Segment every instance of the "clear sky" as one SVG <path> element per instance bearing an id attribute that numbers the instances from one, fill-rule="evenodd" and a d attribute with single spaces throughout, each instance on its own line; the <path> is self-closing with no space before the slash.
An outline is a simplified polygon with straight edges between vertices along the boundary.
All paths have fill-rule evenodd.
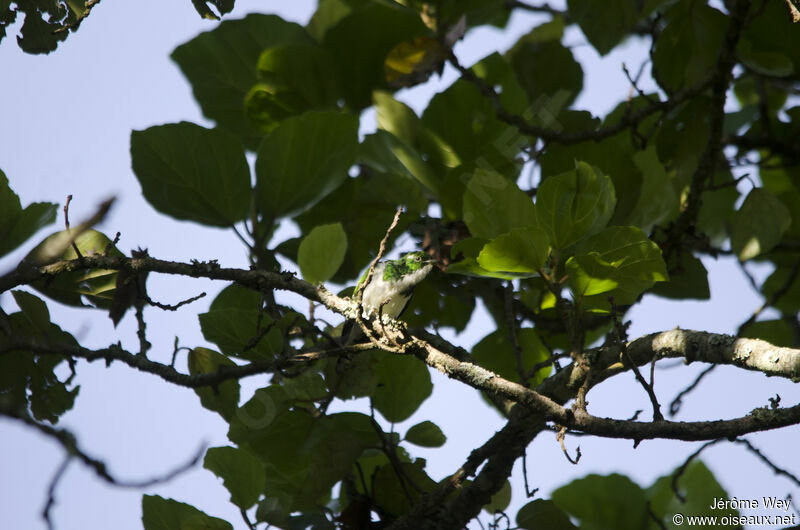
<path id="1" fill-rule="evenodd" d="M 90 214 L 99 202 L 112 195 L 119 200 L 100 228 L 110 235 L 121 231 L 120 249 L 147 247 L 153 256 L 173 260 L 216 259 L 225 266 L 246 266 L 246 253 L 232 233 L 176 221 L 157 213 L 144 201 L 130 167 L 129 138 L 131 130 L 184 119 L 209 126 L 191 96 L 190 87 L 168 55 L 178 45 L 216 25 L 197 16 L 189 1 L 102 2 L 80 28 L 48 56 L 24 55 L 13 42 L 18 23 L 0 45 L 0 165 L 24 203 L 47 200 L 61 204 L 72 193 L 71 218 L 76 221 Z M 201 407 L 195 393 L 123 366 L 78 363 L 80 393 L 75 406 L 59 423 L 73 430 L 85 451 L 106 461 L 114 475 L 127 480 L 150 478 L 185 462 L 201 444 L 226 445 L 226 424 Z M 681 463 L 697 444 L 645 441 L 634 452 L 630 442 L 567 438 L 569 448 L 581 445 L 583 457 L 578 466 L 569 465 L 551 434 L 537 438 L 528 451 L 529 482 L 543 494 L 585 473 L 622 471 L 644 486 Z M 25 427 L 0 418 L 0 528 L 36 530 L 45 527 L 40 517 L 50 479 L 64 457 L 59 446 Z M 733 262 L 707 260 L 714 303 L 674 303 L 650 297 L 632 312 L 631 337 L 676 326 L 731 333 L 760 303 Z M 459 468 L 471 449 L 486 440 L 504 422 L 471 390 L 434 372 L 435 393 L 399 431 L 427 418 L 439 424 L 450 440 L 442 450 L 413 449 L 413 455 L 426 457 L 435 480 Z M 58 486 L 53 517 L 59 529 L 97 528 L 140 529 L 140 491 L 111 488 L 78 463 L 73 463 Z M 719 368 L 689 400 L 680 419 L 708 419 L 743 415 L 778 392 L 788 398 L 798 390 L 787 382 Z M 206 290 L 209 296 L 176 314 L 147 309 L 152 359 L 170 359 L 174 336 L 180 336 L 184 346 L 204 345 L 195 314 L 204 310 L 223 285 L 151 275 L 147 289 L 158 300 L 171 304 Z M 601 61 L 577 29 L 569 31 L 566 39 L 585 68 L 584 91 L 576 105 L 601 115 L 626 96 L 629 88 L 621 69 L 623 60 L 636 68 L 647 50 L 635 41 L 623 45 Z M 799 493 L 737 446 L 719 445 L 703 456 L 731 495 L 744 498 Z M 214 475 L 198 466 L 171 482 L 145 491 L 181 500 L 243 528 L 237 509 L 228 502 L 228 493 Z M 53 319 L 91 348 L 119 341 L 132 346 L 136 340 L 134 322 L 129 316 L 115 330 L 106 315 L 94 310 L 77 311 L 50 303 Z M 646 396 L 630 374 L 589 394 L 594 414 L 626 418 L 637 409 L 650 409 Z M 456 50 L 467 65 L 497 49 L 503 50 L 542 17 L 515 14 L 508 34 L 488 29 L 473 30 Z M 276 12 L 289 19 L 305 24 L 316 3 L 311 1 L 271 2 L 238 0 L 233 19 L 251 12 Z M 796 449 L 799 427 L 750 438 L 764 451 L 790 467 L 797 459 L 779 458 Z M 665 404 L 701 370 L 701 366 L 658 371 L 656 389 Z M 442 79 L 397 95 L 419 111 L 433 92 L 444 89 L 456 76 L 448 67 Z M 469 346 L 488 332 L 486 318 L 479 318 L 457 341 Z M 9 270 L 47 231 L 21 250 L 0 260 L 0 271 Z M 513 475 L 515 507 L 525 502 L 519 465 Z M 243 387 L 251 391 L 267 383 L 263 378 L 248 378 Z M 363 114 L 362 130 L 374 127 L 373 113 Z M 9 295 L 0 295 L 5 310 L 14 306 Z"/>

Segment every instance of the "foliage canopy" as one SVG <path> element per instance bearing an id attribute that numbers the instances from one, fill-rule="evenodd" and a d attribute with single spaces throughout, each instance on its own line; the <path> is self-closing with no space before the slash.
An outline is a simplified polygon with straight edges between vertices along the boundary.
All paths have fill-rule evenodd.
<path id="1" fill-rule="evenodd" d="M 75 404 L 78 386 L 57 376 L 61 364 L 77 370 L 81 359 L 119 362 L 195 391 L 201 404 L 229 423 L 229 445 L 207 449 L 202 465 L 221 479 L 250 529 L 264 523 L 284 528 L 463 528 L 483 510 L 502 513 L 509 505 L 511 468 L 532 440 L 546 429 L 639 441 L 655 438 L 717 441 L 800 423 L 800 404 L 760 408 L 733 420 L 678 422 L 665 420 L 652 386 L 638 368 L 671 357 L 739 367 L 797 381 L 800 376 L 798 259 L 800 232 L 800 29 L 792 25 L 792 2 L 649 0 L 644 2 L 568 0 L 565 9 L 501 0 L 322 0 L 306 27 L 263 13 L 226 21 L 176 48 L 171 56 L 191 84 L 194 97 L 215 128 L 180 121 L 131 132 L 130 162 L 145 199 L 161 214 L 205 226 L 227 228 L 244 243 L 252 267 L 238 270 L 213 262 L 170 263 L 136 250 L 127 257 L 112 238 L 91 228 L 102 216 L 45 237 L 19 266 L 0 277 L 0 293 L 10 292 L 17 309 L 0 311 L 0 414 L 35 427 L 92 466 L 69 432 L 52 426 Z M 665 528 L 677 513 L 736 515 L 709 509 L 710 500 L 727 495 L 703 463 L 695 460 L 644 488 L 622 475 L 586 476 L 524 506 L 514 517 L 519 528 Z M 758 288 L 780 318 L 759 321 L 760 309 L 738 329 L 738 337 L 680 330 L 628 338 L 624 316 L 647 293 L 678 300 L 710 298 L 707 272 L 700 257 L 721 255 L 769 264 L 774 272 Z M 425 281 L 403 323 L 357 319 L 374 340 L 368 345 L 341 345 L 341 327 L 319 319 L 307 306 L 286 306 L 275 292 L 288 290 L 347 318 L 358 316 L 355 297 L 333 295 L 322 283 L 353 284 L 367 265 L 406 234 L 435 259 L 441 269 Z M 432 393 L 431 366 L 477 390 L 509 421 L 447 478 L 430 477 L 413 447 L 441 448 L 448 439 L 433 420 L 420 421 L 401 436 L 392 426 L 410 417 Z M 150 272 L 216 279 L 226 284 L 197 322 L 207 344 L 190 347 L 185 371 L 155 359 L 146 335 L 144 307 L 155 304 L 145 284 Z M 599 56 L 636 37 L 650 47 L 651 64 L 631 79 L 631 94 L 604 117 L 574 106 L 584 84 L 583 68 L 565 42 L 565 32 L 576 25 Z M 96 2 L 0 2 L 0 38 L 17 13 L 26 13 L 19 45 L 28 52 L 49 53 L 70 28 L 75 30 Z M 126 312 L 139 323 L 138 348 L 88 349 L 50 318 L 51 303 L 107 310 L 116 323 Z M 587 410 L 587 393 L 605 379 L 632 370 L 652 399 L 652 421 L 601 418 Z M 57 205 L 37 202 L 24 207 L 0 171 L 0 255 L 8 254 L 55 220 Z M 478 25 L 505 28 L 514 9 L 542 13 L 544 19 L 505 51 L 462 66 L 453 45 Z M 232 524 L 176 500 L 146 494 L 142 501 L 144 529 L 233 528 Z M 448 64 L 460 73 L 456 81 L 432 97 L 420 115 L 403 102 L 402 88 L 424 84 Z M 468 352 L 440 337 L 439 329 L 464 330 L 479 302 L 488 311 L 492 329 Z M 330 404 L 364 397 L 376 414 L 329 412 Z M 201 16 L 214 17 L 231 12 L 234 1 L 193 2 Z M 243 397 L 239 378 L 269 373 L 269 384 Z M 291 219 L 301 236 L 284 240 L 278 226 Z M 377 129 L 363 134 L 368 108 L 377 116 Z M 278 261 L 294 264 L 292 272 L 282 271 Z"/>

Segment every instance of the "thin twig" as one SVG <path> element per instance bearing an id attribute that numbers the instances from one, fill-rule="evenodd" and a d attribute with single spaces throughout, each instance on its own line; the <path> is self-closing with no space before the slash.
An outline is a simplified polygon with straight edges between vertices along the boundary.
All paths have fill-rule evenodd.
<path id="1" fill-rule="evenodd" d="M 735 443 L 746 446 L 750 452 L 752 452 L 778 475 L 781 475 L 786 477 L 800 487 L 800 478 L 792 473 L 776 465 L 757 448 L 752 445 L 751 442 L 744 438 L 740 438 L 733 441 Z"/>
<path id="2" fill-rule="evenodd" d="M 66 429 L 53 427 L 36 421 L 25 412 L 6 406 L 0 406 L 0 415 L 15 419 L 27 425 L 36 429 L 43 434 L 57 441 L 71 458 L 77 458 L 93 471 L 100 478 L 115 487 L 137 489 L 146 488 L 169 481 L 192 467 L 198 462 L 205 452 L 206 446 L 202 444 L 191 459 L 184 464 L 160 476 L 154 478 L 135 481 L 120 480 L 109 473 L 106 464 L 102 461 L 89 455 L 78 446 L 75 436 Z"/>
<path id="3" fill-rule="evenodd" d="M 678 481 L 693 460 L 703 451 L 707 448 L 723 440 L 721 437 L 717 439 L 711 440 L 703 444 L 694 452 L 688 456 L 681 466 L 678 467 L 673 474 L 671 480 L 671 486 L 674 493 L 681 503 L 685 503 L 686 499 L 684 495 L 679 490 L 678 485 Z"/>
<path id="4" fill-rule="evenodd" d="M 569 454 L 567 449 L 565 445 L 565 440 L 567 429 L 564 425 L 558 432 L 556 438 L 560 445 L 564 455 L 571 464 L 577 465 L 582 455 L 581 453 L 580 446 L 577 446 L 576 451 L 576 457 L 573 459 Z"/>
<path id="5" fill-rule="evenodd" d="M 64 216 L 65 230 L 67 234 L 70 238 L 71 245 L 76 254 L 78 259 L 83 259 L 83 255 L 77 245 L 75 239 L 71 235 L 70 229 L 69 214 L 69 206 L 73 197 L 70 193 L 67 197 L 65 204 L 63 208 Z"/>
<path id="6" fill-rule="evenodd" d="M 47 525 L 48 530 L 55 530 L 51 519 L 50 512 L 55 503 L 55 489 L 63 476 L 68 466 L 72 459 L 72 455 L 67 454 L 55 473 L 52 478 L 48 488 L 47 501 L 43 510 L 42 515 Z"/>
<path id="7" fill-rule="evenodd" d="M 527 382 L 526 373 L 523 360 L 522 349 L 518 339 L 518 323 L 513 311 L 514 291 L 512 280 L 508 280 L 504 292 L 506 322 L 508 329 L 508 336 L 512 349 L 519 378 L 521 384 L 527 386 Z"/>
<path id="8" fill-rule="evenodd" d="M 673 400 L 670 404 L 670 416 L 675 416 L 679 411 L 682 405 L 682 401 L 684 397 L 697 387 L 701 380 L 714 369 L 718 365 L 712 364 L 700 373 L 691 384 L 681 391 Z"/>
<path id="9" fill-rule="evenodd" d="M 797 261 L 793 266 L 788 277 L 781 287 L 774 291 L 770 297 L 757 309 L 754 312 L 745 322 L 740 325 L 736 335 L 739 335 L 749 326 L 753 324 L 761 313 L 766 309 L 776 304 L 791 288 L 800 273 L 800 261 Z"/>
<path id="10" fill-rule="evenodd" d="M 154 300 L 148 296 L 146 298 L 147 303 L 150 305 L 166 311 L 177 311 L 181 307 L 189 304 L 201 299 L 207 295 L 205 292 L 201 292 L 201 293 L 197 295 L 181 301 L 176 304 L 167 304 L 159 302 Z"/>

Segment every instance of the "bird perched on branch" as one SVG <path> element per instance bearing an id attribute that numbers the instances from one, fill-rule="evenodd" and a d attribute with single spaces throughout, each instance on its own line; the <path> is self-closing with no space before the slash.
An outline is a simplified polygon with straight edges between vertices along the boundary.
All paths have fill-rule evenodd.
<path id="1" fill-rule="evenodd" d="M 360 279 L 353 293 L 358 293 L 359 289 L 363 289 L 362 300 L 365 315 L 372 316 L 382 315 L 395 319 L 401 315 L 409 303 L 415 287 L 429 274 L 433 267 L 433 258 L 423 251 L 415 251 L 403 255 L 395 260 L 388 260 L 377 263 L 374 268 L 372 276 L 368 284 L 363 285 L 368 275 L 368 270 Z M 363 331 L 354 321 L 349 321 L 345 326 L 342 336 L 347 338 L 344 344 L 349 345 L 357 341 L 364 336 Z"/>

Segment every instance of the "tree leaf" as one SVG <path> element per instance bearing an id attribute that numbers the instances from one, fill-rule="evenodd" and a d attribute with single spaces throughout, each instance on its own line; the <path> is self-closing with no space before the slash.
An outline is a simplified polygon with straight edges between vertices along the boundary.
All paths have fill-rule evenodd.
<path id="1" fill-rule="evenodd" d="M 527 141 L 515 127 L 499 119 L 489 99 L 483 96 L 473 84 L 460 78 L 442 92 L 432 97 L 421 118 L 423 125 L 452 150 L 465 168 L 487 168 L 503 174 L 516 175 L 520 167 L 517 158 L 522 147 Z M 478 77 L 485 75 L 487 84 L 502 86 L 501 100 L 505 103 L 511 102 L 522 113 L 520 96 L 524 102 L 524 96 L 509 64 L 497 54 L 493 54 L 471 67 Z M 468 169 L 460 173 L 472 173 Z"/>
<path id="2" fill-rule="evenodd" d="M 545 178 L 537 191 L 536 214 L 539 226 L 545 230 L 553 247 L 559 249 L 564 249 L 584 238 L 598 232 L 604 228 L 613 214 L 616 201 L 614 186 L 610 179 L 597 169 L 584 162 L 576 162 L 576 169 L 554 176 Z"/>
<path id="3" fill-rule="evenodd" d="M 693 460 L 678 478 L 677 487 L 685 499 L 678 499 L 673 489 L 673 472 L 658 478 L 646 492 L 652 512 L 661 521 L 671 521 L 674 513 L 691 514 L 698 517 L 709 516 L 721 518 L 739 515 L 738 511 L 734 509 L 711 509 L 714 499 L 729 499 L 728 494 L 715 478 L 711 472 L 701 460 Z"/>
<path id="4" fill-rule="evenodd" d="M 438 177 L 429 167 L 416 150 L 389 132 L 380 129 L 374 133 L 366 136 L 360 147 L 359 154 L 359 161 L 378 171 L 413 178 L 432 192 L 437 193 L 440 185 Z"/>
<path id="5" fill-rule="evenodd" d="M 705 300 L 710 299 L 710 291 L 708 279 L 708 272 L 703 263 L 689 252 L 672 253 L 666 266 L 670 276 L 669 281 L 656 283 L 651 290 L 650 293 L 667 298 L 682 300 L 688 299 Z"/>
<path id="6" fill-rule="evenodd" d="M 144 196 L 151 205 L 160 212 L 178 219 L 193 221 L 212 226 L 228 227 L 244 218 L 248 213 L 251 198 L 250 173 L 241 142 L 222 130 L 206 128 L 187 122 L 152 127 L 141 131 L 133 131 L 131 135 L 131 149 L 132 167 L 141 185 Z"/>
<path id="7" fill-rule="evenodd" d="M 489 503 L 482 508 L 489 513 L 494 514 L 498 512 L 503 512 L 509 505 L 511 500 L 512 490 L 510 482 L 507 479 L 501 489 L 492 496 Z"/>
<path id="8" fill-rule="evenodd" d="M 529 379 L 522 381 L 517 369 L 516 354 L 513 346 L 509 339 L 508 329 L 500 328 L 486 336 L 473 347 L 472 352 L 473 359 L 482 366 L 508 380 L 528 384 L 533 388 L 549 375 L 551 369 L 548 365 L 540 369 Z M 540 340 L 536 331 L 531 328 L 523 328 L 517 331 L 517 340 L 521 350 L 522 366 L 526 375 L 537 364 L 547 359 L 550 355 L 549 351 Z"/>
<path id="9" fill-rule="evenodd" d="M 166 499 L 157 495 L 142 495 L 142 522 L 144 530 L 174 530 L 178 529 L 233 530 L 232 525 L 224 520 L 207 515 L 193 506 L 170 499 Z"/>
<path id="10" fill-rule="evenodd" d="M 391 515 L 398 516 L 408 512 L 411 507 L 416 504 L 423 493 L 433 491 L 437 485 L 424 470 L 424 460 L 419 459 L 414 462 L 401 462 L 398 466 L 401 472 L 397 472 L 392 464 L 383 465 L 374 472 L 372 483 L 373 498 L 375 503 Z M 408 480 L 414 483 L 418 488 L 409 487 Z"/>
<path id="11" fill-rule="evenodd" d="M 373 395 L 373 403 L 376 409 L 390 422 L 397 423 L 408 419 L 431 394 L 433 385 L 426 365 L 415 358 L 380 352 L 376 352 L 380 359 L 375 368 L 378 379 L 378 384 Z"/>
<path id="12" fill-rule="evenodd" d="M 638 200 L 626 223 L 640 228 L 644 233 L 649 233 L 654 225 L 669 221 L 677 215 L 679 207 L 679 199 L 673 183 L 660 161 L 658 157 L 656 147 L 652 145 L 645 150 L 637 151 L 631 159 L 642 174 L 642 183 Z"/>
<path id="13" fill-rule="evenodd" d="M 240 397 L 240 385 L 237 379 L 223 381 L 215 387 L 200 387 L 194 388 L 195 393 L 199 396 L 202 406 L 208 409 L 219 413 L 225 420 L 230 421 L 237 409 Z M 214 373 L 224 366 L 236 366 L 231 360 L 217 352 L 206 348 L 198 347 L 190 350 L 188 357 L 188 365 L 189 373 L 193 375 L 198 374 Z"/>
<path id="14" fill-rule="evenodd" d="M 367 2 L 362 2 L 351 8 L 325 30 L 322 45 L 329 50 L 334 59 L 340 78 L 348 82 L 341 84 L 345 101 L 351 109 L 358 111 L 370 105 L 372 90 L 380 88 L 388 88 L 384 72 L 384 61 L 392 49 L 399 43 L 412 40 L 416 37 L 429 34 L 430 30 L 424 25 L 417 12 L 397 3 L 384 0 L 378 0 Z"/>
<path id="15" fill-rule="evenodd" d="M 763 340 L 775 346 L 790 348 L 795 346 L 794 332 L 792 326 L 785 320 L 776 319 L 774 320 L 766 320 L 754 322 L 748 325 L 739 331 L 738 336 L 741 337 L 755 338 Z"/>
<path id="16" fill-rule="evenodd" d="M 85 300 L 97 307 L 107 309 L 111 306 L 116 286 L 117 270 L 89 269 L 63 273 L 54 278 L 42 279 L 29 284 L 38 291 L 52 299 L 65 304 L 80 307 L 86 307 Z M 25 261 L 42 265 L 56 261 L 78 259 L 73 246 L 69 244 L 71 236 L 66 230 L 49 235 L 26 256 Z M 99 231 L 89 229 L 78 235 L 74 242 L 83 256 L 102 254 L 117 257 L 124 256 L 112 243 L 111 239 Z"/>
<path id="17" fill-rule="evenodd" d="M 616 303 L 623 305 L 633 303 L 640 294 L 658 281 L 666 281 L 668 277 L 665 264 L 658 246 L 647 238 L 645 234 L 635 227 L 611 227 L 583 241 L 574 256 L 567 261 L 568 282 L 576 298 L 584 298 L 602 294 L 604 299 L 613 296 Z"/>
<path id="18" fill-rule="evenodd" d="M 668 14 L 669 22 L 658 37 L 652 57 L 653 61 L 654 77 L 660 85 L 670 92 L 689 87 L 705 79 L 712 70 L 721 46 L 727 24 L 727 17 L 712 7 L 694 2 L 679 2 Z"/>
<path id="19" fill-rule="evenodd" d="M 341 265 L 347 250 L 347 237 L 340 222 L 333 224 L 316 226 L 302 241 L 298 251 L 298 262 L 303 278 L 310 283 L 315 284 L 327 281 L 334 275 Z"/>
<path id="20" fill-rule="evenodd" d="M 246 117 L 243 104 L 245 96 L 258 81 L 255 66 L 263 50 L 275 46 L 293 44 L 315 44 L 302 26 L 286 21 L 276 15 L 251 14 L 242 19 L 224 21 L 213 30 L 201 34 L 190 41 L 177 47 L 171 56 L 191 84 L 194 96 L 206 117 L 216 122 L 219 127 L 228 131 L 240 138 L 249 149 L 256 148 L 262 135 Z"/>
<path id="21" fill-rule="evenodd" d="M 478 169 L 467 183 L 467 188 L 463 196 L 463 218 L 469 229 L 472 236 L 487 239 L 492 239 L 510 231 L 515 228 L 537 226 L 537 216 L 532 199 L 519 189 L 515 184 L 496 172 Z"/>
<path id="22" fill-rule="evenodd" d="M 12 290 L 11 292 L 14 299 L 24 316 L 31 323 L 31 328 L 39 333 L 45 334 L 51 326 L 50 316 L 49 311 L 44 301 L 32 294 L 18 290 Z"/>
<path id="23" fill-rule="evenodd" d="M 266 314 L 259 315 L 259 311 L 233 308 L 226 308 L 207 312 L 198 315 L 202 333 L 206 340 L 215 343 L 225 355 L 235 356 L 249 360 L 258 360 L 273 359 L 274 355 L 282 351 L 283 340 L 280 331 L 273 324 L 273 320 Z"/>
<path id="24" fill-rule="evenodd" d="M 18 196 L 10 187 L 6 175 L 0 169 L 0 258 L 15 249 L 43 227 L 55 221 L 57 205 L 50 203 L 31 203 L 23 209 Z"/>
<path id="25" fill-rule="evenodd" d="M 569 12 L 578 24 L 586 37 L 601 56 L 605 55 L 626 37 L 640 16 L 639 9 L 641 5 L 627 0 L 611 0 L 599 4 L 590 0 L 568 0 L 567 4 Z"/>
<path id="26" fill-rule="evenodd" d="M 310 111 L 298 116 L 289 118 L 279 124 L 262 142 L 258 149 L 255 167 L 257 186 L 257 206 L 265 217 L 273 219 L 297 213 L 310 207 L 339 186 L 347 177 L 347 172 L 355 160 L 358 138 L 358 117 L 352 114 L 329 111 Z"/>
<path id="27" fill-rule="evenodd" d="M 789 211 L 783 203 L 770 192 L 763 188 L 753 188 L 739 209 L 734 215 L 731 228 L 731 246 L 740 261 L 746 261 L 769 251 L 779 243 L 784 233 L 789 229 L 792 220 Z"/>
<path id="28" fill-rule="evenodd" d="M 300 44 L 293 43 L 287 45 L 277 46 L 266 49 L 258 59 L 257 71 L 260 82 L 250 90 L 244 100 L 245 112 L 252 122 L 264 133 L 271 131 L 280 121 L 290 116 L 299 114 L 310 109 L 335 108 L 339 94 L 336 73 L 332 65 L 333 59 L 325 49 L 318 45 Z"/>
<path id="29" fill-rule="evenodd" d="M 535 499 L 522 507 L 518 512 L 516 517 L 517 525 L 521 528 L 527 530 L 577 530 L 570 520 L 569 517 L 550 500 L 539 499 Z"/>
<path id="30" fill-rule="evenodd" d="M 215 447 L 207 450 L 203 466 L 222 479 L 225 487 L 231 494 L 231 502 L 243 510 L 247 510 L 255 504 L 265 488 L 265 471 L 262 462 L 248 451 L 232 447 Z"/>
<path id="31" fill-rule="evenodd" d="M 556 116 L 574 101 L 583 88 L 583 71 L 580 64 L 575 59 L 570 49 L 565 47 L 557 40 L 542 37 L 542 34 L 551 31 L 550 22 L 535 28 L 527 35 L 523 35 L 507 54 L 516 76 L 524 90 L 530 105 L 525 111 L 535 123 L 546 126 L 557 126 Z"/>
<path id="32" fill-rule="evenodd" d="M 444 445 L 447 439 L 443 432 L 435 423 L 427 420 L 410 427 L 405 436 L 405 440 L 413 444 L 424 447 L 440 447 Z"/>
<path id="33" fill-rule="evenodd" d="M 645 528 L 648 520 L 644 490 L 625 476 L 617 474 L 604 476 L 591 474 L 553 491 L 552 500 L 555 505 L 580 521 L 582 529 L 593 530 L 602 530 L 612 528 Z"/>
<path id="34" fill-rule="evenodd" d="M 547 235 L 541 228 L 531 226 L 523 228 L 514 228 L 510 232 L 501 235 L 491 241 L 484 246 L 477 258 L 477 263 L 483 268 L 490 271 L 499 271 L 521 273 L 537 273 L 544 264 L 549 252 L 549 244 Z"/>

